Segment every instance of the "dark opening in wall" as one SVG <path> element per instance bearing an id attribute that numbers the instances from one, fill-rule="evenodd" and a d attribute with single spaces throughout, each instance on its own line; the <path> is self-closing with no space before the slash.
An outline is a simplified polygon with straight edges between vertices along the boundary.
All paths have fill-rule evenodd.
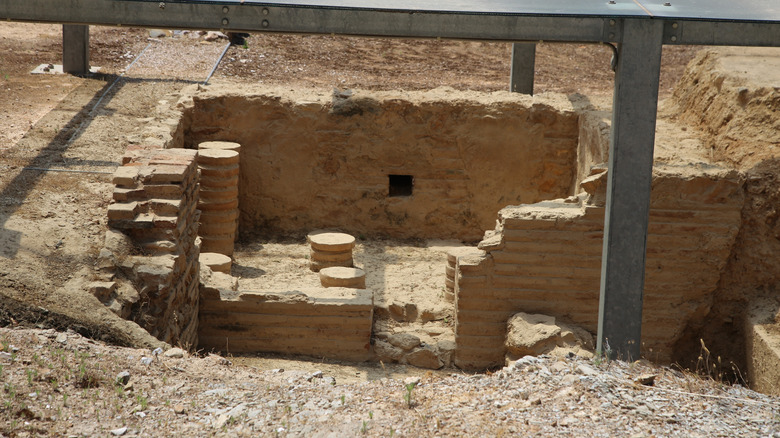
<path id="1" fill-rule="evenodd" d="M 388 175 L 389 179 L 389 196 L 392 197 L 411 196 L 413 189 L 413 179 L 412 175 Z"/>

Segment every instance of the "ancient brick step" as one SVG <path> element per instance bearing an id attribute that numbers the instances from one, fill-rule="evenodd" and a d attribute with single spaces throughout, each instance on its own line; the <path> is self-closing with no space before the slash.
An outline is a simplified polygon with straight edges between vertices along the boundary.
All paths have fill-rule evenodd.
<path id="1" fill-rule="evenodd" d="M 197 161 L 199 167 L 204 166 L 231 166 L 233 165 L 238 166 L 239 160 L 239 155 L 236 151 L 213 149 L 208 149 L 204 150 L 199 150 Z"/>
<path id="2" fill-rule="evenodd" d="M 201 172 L 201 177 L 213 177 L 226 178 L 240 175 L 239 174 L 239 165 L 237 163 L 229 165 L 221 166 L 202 165 L 198 165 Z"/>
<path id="3" fill-rule="evenodd" d="M 226 150 L 238 152 L 240 151 L 241 146 L 239 143 L 224 141 L 206 141 L 208 142 L 203 142 L 198 145 L 199 153 L 201 153 L 205 150 L 209 149 L 216 150 Z"/>
<path id="4" fill-rule="evenodd" d="M 321 283 L 323 287 L 343 287 L 361 289 L 365 289 L 365 273 L 362 269 L 343 267 L 329 267 L 320 270 L 319 274 Z"/>
<path id="5" fill-rule="evenodd" d="M 349 234 L 323 231 L 313 231 L 306 237 L 312 249 L 319 251 L 336 252 L 351 251 L 355 244 L 355 238 Z"/>
<path id="6" fill-rule="evenodd" d="M 323 262 L 312 260 L 310 263 L 310 269 L 314 272 L 319 272 L 321 269 L 331 267 L 339 267 L 337 266 L 346 267 L 352 267 L 353 265 L 352 259 L 348 264 L 345 262 Z"/>
<path id="7" fill-rule="evenodd" d="M 222 188 L 206 187 L 201 187 L 200 193 L 200 199 L 206 201 L 214 201 L 234 199 L 238 198 L 238 187 L 226 187 Z"/>
<path id="8" fill-rule="evenodd" d="M 234 220 L 229 222 L 200 222 L 198 232 L 202 236 L 206 236 L 221 235 L 235 233 L 237 229 L 237 224 Z"/>
<path id="9" fill-rule="evenodd" d="M 225 237 L 215 238 L 205 236 L 201 236 L 201 251 L 219 253 L 228 256 L 232 256 L 234 251 L 234 245 L 235 235 L 230 235 Z"/>
<path id="10" fill-rule="evenodd" d="M 238 186 L 239 178 L 237 174 L 232 176 L 223 176 L 205 175 L 201 175 L 200 182 L 201 187 L 215 188 L 220 187 L 234 187 Z"/>
<path id="11" fill-rule="evenodd" d="M 236 208 L 231 210 L 205 211 L 201 211 L 200 222 L 203 223 L 230 222 L 234 222 L 238 220 L 240 211 Z"/>
<path id="12" fill-rule="evenodd" d="M 201 252 L 199 256 L 199 262 L 203 265 L 208 266 L 212 271 L 230 274 L 232 263 L 232 259 L 228 256 L 223 254 L 207 252 Z"/>
<path id="13" fill-rule="evenodd" d="M 352 251 L 340 252 L 328 252 L 316 251 L 312 250 L 310 253 L 311 257 L 311 260 L 321 262 L 338 262 L 351 263 L 352 259 Z"/>
<path id="14" fill-rule="evenodd" d="M 238 209 L 238 199 L 233 198 L 235 199 L 223 201 L 214 201 L 202 199 L 198 204 L 198 208 L 202 211 L 232 211 Z"/>

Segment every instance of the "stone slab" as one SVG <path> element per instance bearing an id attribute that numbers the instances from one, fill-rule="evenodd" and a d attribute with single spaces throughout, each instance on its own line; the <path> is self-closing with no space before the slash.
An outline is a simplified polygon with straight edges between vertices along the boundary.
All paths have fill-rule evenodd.
<path id="1" fill-rule="evenodd" d="M 319 274 L 321 283 L 323 287 L 343 287 L 361 289 L 365 289 L 365 273 L 362 269 L 346 267 L 329 267 L 320 270 Z"/>
<path id="2" fill-rule="evenodd" d="M 241 146 L 239 143 L 224 141 L 208 141 L 206 142 L 202 142 L 198 145 L 198 149 L 201 151 L 209 149 L 220 150 L 228 150 L 238 152 L 240 151 Z"/>
<path id="3" fill-rule="evenodd" d="M 307 237 L 307 239 L 313 249 L 318 251 L 337 252 L 342 252 L 354 248 L 355 244 L 355 238 L 348 234 L 335 232 L 321 231 L 312 231 Z"/>
<path id="4" fill-rule="evenodd" d="M 223 254 L 207 252 L 201 252 L 199 256 L 199 262 L 203 265 L 208 266 L 212 271 L 221 272 L 226 274 L 230 274 L 232 263 L 232 259 L 228 256 Z"/>

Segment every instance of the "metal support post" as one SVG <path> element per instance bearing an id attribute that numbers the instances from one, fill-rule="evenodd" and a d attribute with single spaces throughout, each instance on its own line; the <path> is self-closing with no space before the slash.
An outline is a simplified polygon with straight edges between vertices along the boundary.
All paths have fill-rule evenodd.
<path id="1" fill-rule="evenodd" d="M 85 25 L 71 25 L 65 24 L 63 27 L 63 72 L 70 74 L 88 74 L 90 69 L 89 60 L 89 26 Z"/>
<path id="2" fill-rule="evenodd" d="M 510 79 L 510 91 L 524 94 L 533 95 L 535 56 L 536 43 L 514 43 L 512 46 L 512 53 Z"/>
<path id="3" fill-rule="evenodd" d="M 619 47 L 614 92 L 612 124 L 609 151 L 609 169 L 603 247 L 598 326 L 597 351 L 625 360 L 637 360 L 640 356 L 643 295 L 654 144 L 663 30 L 663 22 L 655 19 L 625 19 L 622 42 Z"/>

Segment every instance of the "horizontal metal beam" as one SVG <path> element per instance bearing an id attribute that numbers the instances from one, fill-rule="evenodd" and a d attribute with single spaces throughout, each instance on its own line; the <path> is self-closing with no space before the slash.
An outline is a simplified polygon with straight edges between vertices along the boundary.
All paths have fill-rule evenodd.
<path id="1" fill-rule="evenodd" d="M 665 20 L 663 44 L 688 45 L 748 46 L 763 46 L 780 47 L 780 22 L 768 23 L 716 21 L 672 20 Z"/>
<path id="2" fill-rule="evenodd" d="M 234 31 L 356 35 L 363 36 L 442 38 L 509 41 L 620 42 L 620 33 L 614 19 L 592 17 L 484 14 L 465 13 L 417 12 L 355 8 L 333 8 L 304 6 L 221 3 L 158 2 L 103 0 L 5 0 L 0 3 L 0 20 L 5 20 L 75 24 Z"/>
<path id="3" fill-rule="evenodd" d="M 0 4 L 0 20 L 61 23 L 66 24 L 98 25 L 256 32 L 269 32 L 396 37 L 441 38 L 501 41 L 620 42 L 623 19 L 651 19 L 664 21 L 664 44 L 767 46 L 780 46 L 780 23 L 772 15 L 765 21 L 752 20 L 690 19 L 669 16 L 635 17 L 635 4 L 621 0 L 611 7 L 597 7 L 589 3 L 578 10 L 579 2 L 568 10 L 556 4 L 543 8 L 532 2 L 503 2 L 496 0 L 480 3 L 447 2 L 448 10 L 418 9 L 402 9 L 397 5 L 384 8 L 356 7 L 352 4 L 367 4 L 371 2 L 347 2 L 343 0 L 324 0 L 315 6 L 312 1 L 292 0 L 286 4 L 273 2 L 203 1 L 63 0 L 3 0 Z M 419 4 L 438 6 L 437 0 L 430 0 Z M 599 1 L 600 6 L 611 4 Z M 530 12 L 504 12 L 526 10 Z"/>

